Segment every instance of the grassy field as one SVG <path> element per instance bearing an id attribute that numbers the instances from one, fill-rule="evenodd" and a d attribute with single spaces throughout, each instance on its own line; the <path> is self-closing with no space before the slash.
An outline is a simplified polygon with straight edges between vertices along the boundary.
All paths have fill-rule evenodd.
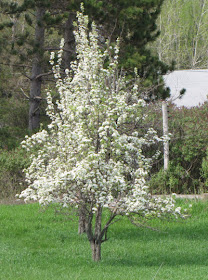
<path id="1" fill-rule="evenodd" d="M 110 239 L 102 246 L 102 260 L 99 264 L 91 262 L 91 252 L 86 236 L 77 236 L 77 219 L 68 220 L 67 216 L 55 215 L 53 209 L 43 212 L 37 204 L 21 205 L 0 205 L 0 280 L 7 280 L 52 280 L 85 279 L 94 280 L 105 279 L 112 280 L 116 279 L 161 280 L 208 280 L 208 202 L 193 203 L 192 212 L 192 217 L 183 222 L 164 222 L 154 221 L 154 225 L 159 228 L 161 232 L 154 232 L 146 229 L 136 228 L 125 221 L 113 225 L 109 232 Z"/>

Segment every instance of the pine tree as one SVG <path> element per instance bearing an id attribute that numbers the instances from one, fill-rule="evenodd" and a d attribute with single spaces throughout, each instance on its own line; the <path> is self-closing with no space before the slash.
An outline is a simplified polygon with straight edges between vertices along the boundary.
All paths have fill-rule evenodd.
<path id="1" fill-rule="evenodd" d="M 5 15 L 8 15 L 10 19 L 12 17 L 17 19 L 21 17 L 21 22 L 24 22 L 24 27 L 21 31 L 17 30 L 13 36 L 11 36 L 11 44 L 10 55 L 14 55 L 20 59 L 16 64 L 17 66 L 21 66 L 26 60 L 31 68 L 31 73 L 28 77 L 28 70 L 27 65 L 23 68 L 24 72 L 23 74 L 28 78 L 30 82 L 29 105 L 29 129 L 33 130 L 38 128 L 40 123 L 40 113 L 41 91 L 42 82 L 44 77 L 52 73 L 48 72 L 48 57 L 45 57 L 45 52 L 53 50 L 56 46 L 45 48 L 45 42 L 47 37 L 47 33 L 50 29 L 55 28 L 62 24 L 66 16 L 63 11 L 65 7 L 61 6 L 62 10 L 57 7 L 58 1 L 38 0 L 24 0 L 21 4 L 15 3 L 2 2 L 1 5 Z M 14 28 L 15 23 L 6 21 L 2 25 L 2 29 L 8 27 Z"/>
<path id="2" fill-rule="evenodd" d="M 158 55 L 153 55 L 151 51 L 147 47 L 149 43 L 155 41 L 159 34 L 156 23 L 158 17 L 164 0 L 131 0 L 127 1 L 123 0 L 113 1 L 114 0 L 101 1 L 91 0 L 86 2 L 86 9 L 87 13 L 91 12 L 96 20 L 96 22 L 102 24 L 104 29 L 103 28 L 104 35 L 109 37 L 113 42 L 117 37 L 121 37 L 120 66 L 124 68 L 128 73 L 132 73 L 136 67 L 143 82 L 142 86 L 148 90 L 146 96 L 147 100 L 152 99 L 163 99 L 169 96 L 169 90 L 165 89 L 161 75 L 166 74 L 169 70 L 173 70 L 174 64 L 168 65 L 159 60 Z"/>
<path id="3" fill-rule="evenodd" d="M 100 35 L 100 44 L 106 36 L 113 44 L 118 36 L 121 38 L 121 54 L 119 63 L 129 74 L 133 73 L 135 66 L 142 80 L 141 87 L 146 89 L 146 99 L 164 98 L 168 95 L 168 91 L 164 89 L 161 75 L 165 74 L 170 68 L 159 60 L 157 56 L 153 56 L 147 48 L 147 44 L 157 38 L 158 34 L 156 27 L 156 19 L 159 14 L 163 0 L 131 0 L 127 1 L 121 0 L 116 1 L 110 0 L 103 1 L 93 0 L 85 0 L 84 2 L 86 13 L 89 14 L 91 20 L 97 22 Z M 47 45 L 50 40 L 49 32 L 53 30 L 62 34 L 59 35 L 66 38 L 65 42 L 64 69 L 74 59 L 75 49 L 73 31 L 73 21 L 75 17 L 76 11 L 80 9 L 81 0 L 73 0 L 69 1 L 63 0 L 60 1 L 56 0 L 51 1 L 47 0 L 25 0 L 20 4 L 13 2 L 2 1 L 1 6 L 4 13 L 11 16 L 15 19 L 24 18 L 24 29 L 11 39 L 12 53 L 18 55 L 22 65 L 24 60 L 28 62 L 32 67 L 31 75 L 28 77 L 30 81 L 30 93 L 29 128 L 32 130 L 39 127 L 40 119 L 41 86 L 44 78 L 49 71 L 47 63 L 45 63 L 45 51 L 52 51 L 58 48 L 57 43 L 58 40 L 54 40 L 51 45 Z M 14 26 L 14 22 L 9 21 L 5 22 L 2 27 Z M 25 67 L 22 68 L 27 72 Z"/>

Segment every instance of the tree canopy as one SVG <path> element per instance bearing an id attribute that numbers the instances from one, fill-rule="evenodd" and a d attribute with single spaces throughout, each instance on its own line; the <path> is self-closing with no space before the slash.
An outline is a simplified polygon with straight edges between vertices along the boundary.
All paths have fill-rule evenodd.
<path id="1" fill-rule="evenodd" d="M 75 49 L 73 33 L 73 22 L 76 12 L 80 6 L 80 0 L 73 1 L 27 0 L 22 1 L 1 1 L 1 15 L 2 19 L 0 39 L 0 49 L 3 48 L 2 57 L 6 55 L 8 67 L 12 65 L 12 73 L 18 73 L 18 77 L 24 77 L 21 87 L 25 92 L 28 97 L 29 105 L 29 129 L 33 130 L 38 128 L 40 123 L 41 105 L 43 85 L 47 84 L 51 73 L 49 70 L 48 60 L 49 52 L 57 49 L 61 37 L 65 38 L 64 54 L 62 67 L 66 68 L 75 57 Z M 156 26 L 156 21 L 159 14 L 163 0 L 158 0 L 150 1 L 146 0 L 116 1 L 109 0 L 107 1 L 89 0 L 83 2 L 90 17 L 90 21 L 94 20 L 97 24 L 100 36 L 100 43 L 107 38 L 114 44 L 117 37 L 121 37 L 119 66 L 132 75 L 135 66 L 142 80 L 141 86 L 147 88 L 152 88 L 146 92 L 146 99 L 154 99 L 167 97 L 169 93 L 164 87 L 161 76 L 171 68 L 159 60 L 157 55 L 153 55 L 146 47 L 148 43 L 153 41 L 158 37 L 158 32 Z M 1 34 L 6 39 L 1 41 Z M 20 91 L 19 87 L 16 91 Z"/>
<path id="2" fill-rule="evenodd" d="M 64 42 L 62 39 L 57 63 L 54 63 L 55 54 L 51 53 L 51 62 L 56 80 L 56 87 L 61 99 L 54 105 L 50 91 L 47 96 L 47 113 L 51 120 L 47 130 L 43 130 L 27 138 L 22 144 L 31 154 L 31 164 L 26 170 L 26 177 L 29 187 L 19 195 L 26 200 L 37 200 L 42 204 L 59 203 L 65 207 L 73 206 L 84 209 L 86 218 L 86 233 L 92 249 L 93 259 L 98 262 L 101 257 L 101 243 L 107 240 L 106 235 L 109 226 L 116 221 L 116 216 L 126 216 L 136 224 L 145 217 L 155 217 L 180 216 L 180 208 L 175 209 L 174 201 L 171 197 L 165 199 L 154 197 L 149 194 L 145 179 L 151 163 L 152 158 L 145 158 L 142 151 L 143 147 L 162 140 L 157 135 L 153 129 L 149 128 L 141 138 L 138 134 L 138 128 L 144 116 L 141 111 L 145 104 L 144 100 L 138 98 L 138 77 L 136 73 L 134 83 L 129 83 L 129 79 L 120 73 L 118 65 L 119 40 L 113 49 L 107 42 L 104 49 L 100 47 L 95 23 L 92 24 L 92 30 L 88 32 L 88 17 L 78 12 L 78 25 L 75 32 L 77 59 L 71 63 L 70 70 L 66 69 L 66 77 L 61 76 L 61 66 Z M 103 209 L 109 209 L 110 215 L 106 223 L 102 224 Z M 109 63 L 106 66 L 106 59 Z"/>

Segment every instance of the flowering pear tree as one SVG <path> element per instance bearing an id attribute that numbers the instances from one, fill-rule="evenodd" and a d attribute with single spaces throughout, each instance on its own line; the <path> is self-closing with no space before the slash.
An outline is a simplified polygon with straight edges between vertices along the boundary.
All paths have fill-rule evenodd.
<path id="1" fill-rule="evenodd" d="M 65 76 L 61 72 L 61 62 L 64 42 L 62 40 L 60 50 L 58 54 L 58 63 L 54 63 L 54 53 L 51 54 L 51 62 L 56 80 L 56 87 L 60 97 L 59 101 L 54 105 L 51 93 L 47 93 L 47 113 L 51 120 L 47 130 L 43 130 L 25 139 L 22 144 L 31 154 L 31 164 L 25 171 L 28 187 L 19 195 L 26 200 L 35 200 L 42 204 L 58 203 L 65 207 L 74 206 L 84 211 L 87 236 L 92 248 L 92 256 L 94 261 L 99 261 L 101 257 L 101 243 L 107 240 L 107 231 L 110 225 L 118 220 L 118 217 L 127 216 L 136 226 L 147 217 L 153 217 L 180 216 L 180 209 L 174 207 L 174 201 L 171 197 L 166 199 L 152 197 L 148 192 L 145 178 L 148 173 L 152 158 L 145 158 L 142 153 L 143 147 L 161 140 L 153 129 L 149 129 L 143 137 L 139 137 L 138 129 L 144 117 L 141 110 L 145 105 L 144 101 L 138 98 L 138 76 L 132 84 L 124 75 L 119 73 L 118 64 L 119 41 L 113 49 L 106 43 L 106 49 L 100 46 L 96 27 L 93 23 L 90 32 L 88 28 L 88 17 L 78 12 L 78 22 L 75 33 L 76 42 L 77 60 L 70 64 L 70 70 L 66 70 Z M 108 219 L 104 224 L 102 218 L 104 209 L 108 209 L 109 214 Z"/>

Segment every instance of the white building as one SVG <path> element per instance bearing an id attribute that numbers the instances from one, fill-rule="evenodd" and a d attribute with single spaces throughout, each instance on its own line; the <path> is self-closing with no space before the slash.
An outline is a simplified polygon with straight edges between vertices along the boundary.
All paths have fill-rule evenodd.
<path id="1" fill-rule="evenodd" d="M 164 76 L 165 85 L 169 87 L 171 91 L 171 95 L 170 100 L 172 100 L 174 104 L 178 107 L 184 106 L 189 108 L 203 104 L 204 102 L 208 100 L 208 69 L 205 69 L 201 70 L 178 70 Z M 178 99 L 179 94 L 181 89 L 185 88 L 187 90 L 182 98 L 183 99 Z"/>

